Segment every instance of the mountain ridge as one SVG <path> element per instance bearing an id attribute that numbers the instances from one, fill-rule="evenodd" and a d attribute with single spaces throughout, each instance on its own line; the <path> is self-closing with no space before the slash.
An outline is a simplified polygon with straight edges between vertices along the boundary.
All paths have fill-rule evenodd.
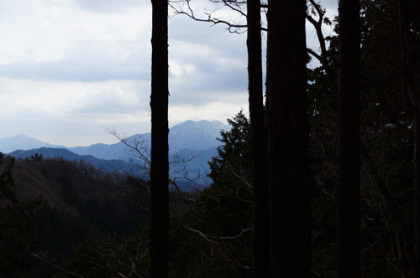
<path id="1" fill-rule="evenodd" d="M 220 131 L 228 129 L 228 126 L 218 121 L 209 121 L 203 120 L 198 122 L 192 121 L 187 121 L 174 126 L 170 130 L 168 139 L 170 148 L 170 156 L 171 166 L 170 173 L 171 177 L 179 177 L 183 175 L 189 179 L 194 179 L 198 176 L 198 183 L 205 184 L 212 182 L 206 177 L 210 170 L 208 163 L 214 156 L 217 156 L 217 148 L 220 144 L 217 138 L 220 136 Z M 28 146 L 19 145 L 24 148 L 6 152 L 17 158 L 29 158 L 37 153 L 42 155 L 46 158 L 60 157 L 67 160 L 74 161 L 83 161 L 97 168 L 108 171 L 112 171 L 119 170 L 131 173 L 138 173 L 133 176 L 140 176 L 139 172 L 142 165 L 144 171 L 144 163 L 139 157 L 141 153 L 136 153 L 135 149 L 128 147 L 122 142 L 111 144 L 98 143 L 88 146 L 66 147 L 54 145 L 47 143 L 25 135 L 19 135 L 16 143 L 12 146 L 17 146 L 23 142 L 29 142 Z M 129 145 L 136 146 L 147 156 L 150 149 L 150 133 L 143 133 L 124 138 Z M 4 152 L 4 142 L 4 138 L 0 140 L 0 151 Z M 15 137 L 7 137 L 6 143 L 11 141 Z M 175 163 L 174 160 L 180 160 Z M 187 158 L 195 158 L 191 160 Z"/>
<path id="2" fill-rule="evenodd" d="M 170 127 L 168 138 L 170 153 L 173 155 L 184 149 L 188 149 L 192 151 L 200 151 L 220 146 L 220 142 L 216 139 L 220 136 L 220 131 L 229 129 L 230 127 L 218 121 L 208 121 L 206 120 L 196 121 L 189 120 Z M 123 160 L 131 160 L 132 154 L 127 151 L 127 146 L 121 142 L 111 144 L 97 143 L 87 146 L 83 146 L 69 147 L 51 144 L 23 134 L 19 134 L 15 136 L 0 138 L 0 152 L 9 153 L 19 150 L 30 150 L 44 147 L 53 148 L 60 148 L 67 149 L 79 155 L 91 155 L 100 159 L 110 160 L 114 159 Z M 136 134 L 125 138 L 129 144 L 133 146 L 137 145 L 146 150 L 150 149 L 150 133 L 144 133 L 142 134 Z"/>

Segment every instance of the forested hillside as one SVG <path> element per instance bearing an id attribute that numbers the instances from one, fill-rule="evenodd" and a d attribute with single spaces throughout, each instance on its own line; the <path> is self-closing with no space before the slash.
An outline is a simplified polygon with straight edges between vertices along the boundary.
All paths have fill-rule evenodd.
<path id="1" fill-rule="evenodd" d="M 146 189 L 148 183 L 130 176 L 124 176 L 117 173 L 107 173 L 83 162 L 78 163 L 65 160 L 60 158 L 54 159 L 44 159 L 40 156 L 34 156 L 30 159 L 22 159 L 16 160 L 10 157 L 3 157 L 1 161 L 2 181 L 1 201 L 2 227 L 1 233 L 2 245 L 0 271 L 4 277 L 49 277 L 58 270 L 63 262 L 75 249 L 79 245 L 90 236 L 89 245 L 93 239 L 100 242 L 102 238 L 119 245 L 127 237 L 137 235 L 141 226 L 148 226 L 149 220 L 149 197 Z M 25 262 L 26 270 L 22 269 L 16 261 Z M 18 221 L 23 221 L 24 225 L 12 222 L 14 218 Z M 16 234 L 22 237 L 15 238 Z"/>

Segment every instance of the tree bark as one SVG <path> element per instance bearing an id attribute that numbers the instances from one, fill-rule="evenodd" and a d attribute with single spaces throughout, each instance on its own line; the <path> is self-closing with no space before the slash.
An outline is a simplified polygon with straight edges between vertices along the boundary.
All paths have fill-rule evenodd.
<path id="1" fill-rule="evenodd" d="M 420 156 L 420 107 L 418 104 L 413 108 L 415 109 L 414 138 L 414 259 L 413 261 L 415 278 L 420 278 L 420 160 L 419 162 Z"/>
<path id="2" fill-rule="evenodd" d="M 269 210 L 268 179 L 267 146 L 267 133 L 264 118 L 265 114 L 264 110 L 262 80 L 261 29 L 260 0 L 247 0 L 247 23 L 248 27 L 247 34 L 248 62 L 249 96 L 249 105 L 251 129 L 251 133 L 253 168 L 254 210 L 253 256 L 254 268 L 254 277 L 259 277 L 264 278 L 268 277 L 269 257 L 269 225 L 270 221 Z"/>
<path id="3" fill-rule="evenodd" d="M 169 94 L 168 85 L 168 25 L 167 21 L 168 11 L 168 2 L 163 0 L 152 0 L 152 7 L 153 11 L 152 18 L 152 65 L 151 88 L 151 99 L 150 103 L 151 109 L 151 174 L 150 174 L 151 186 L 151 278 L 158 278 L 168 277 L 168 256 L 169 258 L 168 243 L 169 215 L 168 208 L 168 182 L 169 178 L 168 151 L 168 98 Z"/>
<path id="4" fill-rule="evenodd" d="M 310 205 L 309 188 L 306 177 L 307 173 L 308 132 L 306 109 L 306 43 L 305 26 L 306 0 L 269 0 L 268 5 L 267 71 L 268 140 L 269 177 L 271 206 L 271 244 L 269 277 L 298 277 L 302 278 L 310 277 L 311 248 L 310 243 Z"/>
<path id="5" fill-rule="evenodd" d="M 410 25 L 411 25 L 407 0 L 399 0 L 399 13 L 400 35 L 401 67 L 400 71 L 401 89 L 403 97 L 408 97 L 410 99 L 414 116 L 414 141 L 413 160 L 414 164 L 413 183 L 414 207 L 414 228 L 413 235 L 414 243 L 412 252 L 413 256 L 412 262 L 414 270 L 414 278 L 420 278 L 420 108 L 418 91 L 416 92 L 415 78 L 412 77 L 417 75 L 416 74 L 413 69 L 411 53 L 413 48 L 410 38 Z"/>
<path id="6" fill-rule="evenodd" d="M 359 14 L 360 8 L 359 0 L 341 0 L 339 3 L 339 34 L 340 68 L 338 80 L 339 122 L 338 178 L 336 191 L 337 197 L 337 277 L 340 278 L 360 277 L 361 270 L 360 227 L 360 170 L 359 141 L 360 133 L 359 129 L 360 107 L 359 71 L 360 57 L 360 18 Z"/>

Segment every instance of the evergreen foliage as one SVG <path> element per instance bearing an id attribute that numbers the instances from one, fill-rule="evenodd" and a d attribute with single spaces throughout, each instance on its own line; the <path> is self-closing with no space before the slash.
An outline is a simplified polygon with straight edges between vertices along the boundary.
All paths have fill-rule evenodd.
<path id="1" fill-rule="evenodd" d="M 171 277 L 252 277 L 252 261 L 251 257 L 252 247 L 252 223 L 253 213 L 251 175 L 250 123 L 241 110 L 237 115 L 227 121 L 231 126 L 230 130 L 221 132 L 221 145 L 218 149 L 218 156 L 213 158 L 209 165 L 212 170 L 210 176 L 213 181 L 210 187 L 203 190 L 194 200 L 182 215 L 173 219 L 171 237 L 171 248 L 173 255 L 171 259 Z"/>

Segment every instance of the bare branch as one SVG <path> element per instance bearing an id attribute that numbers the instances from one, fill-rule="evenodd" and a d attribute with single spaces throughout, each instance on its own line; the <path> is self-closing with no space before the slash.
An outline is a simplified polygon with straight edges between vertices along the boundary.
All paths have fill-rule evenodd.
<path id="1" fill-rule="evenodd" d="M 213 26 L 221 24 L 227 26 L 227 30 L 232 33 L 240 34 L 246 32 L 247 27 L 246 23 L 241 24 L 232 22 L 215 16 L 216 12 L 222 8 L 210 10 L 204 12 L 205 17 L 200 17 L 195 14 L 193 9 L 191 6 L 191 0 L 181 0 L 179 1 L 171 1 L 168 5 L 172 8 L 176 15 L 180 14 L 185 15 L 194 20 L 200 22 L 204 22 L 209 23 Z M 220 0 L 208 0 L 212 3 L 217 4 L 223 4 L 223 6 L 235 12 L 246 19 L 247 15 L 242 7 L 246 6 L 246 1 Z M 263 31 L 267 31 L 267 27 L 262 27 L 261 30 Z M 267 5 L 265 4 L 260 7 L 266 9 Z"/>
<path id="2" fill-rule="evenodd" d="M 34 252 L 31 252 L 30 255 L 34 257 L 55 268 L 63 272 L 72 276 L 81 278 L 85 278 L 84 276 L 71 272 L 67 270 L 55 263 L 54 263 L 45 256 L 43 256 Z"/>
<path id="3" fill-rule="evenodd" d="M 322 64 L 323 58 L 313 50 L 309 48 L 307 48 L 307 52 L 313 56 Z"/>
<path id="4" fill-rule="evenodd" d="M 149 149 L 148 147 L 143 144 L 145 143 L 138 140 L 133 141 L 135 142 L 129 142 L 127 136 L 118 134 L 116 130 L 105 130 L 109 133 L 115 137 L 122 143 L 130 150 L 132 151 L 134 155 L 142 161 L 146 163 L 147 166 L 146 169 L 150 169 L 150 165 L 151 165 Z"/>
<path id="5" fill-rule="evenodd" d="M 333 72 L 328 58 L 328 54 L 326 44 L 326 39 L 323 34 L 322 27 L 325 21 L 325 15 L 326 11 L 321 5 L 313 0 L 308 0 L 310 4 L 307 8 L 307 13 L 306 18 L 313 26 L 316 32 L 318 40 L 320 47 L 321 54 L 317 55 L 313 50 L 307 51 L 316 58 L 318 59 L 321 64 L 324 68 L 331 85 L 335 88 L 336 80 L 335 74 Z M 310 9 L 313 15 L 318 15 L 318 20 L 311 16 Z"/>
<path id="6" fill-rule="evenodd" d="M 219 249 L 222 253 L 228 260 L 233 262 L 239 267 L 242 269 L 249 270 L 250 266 L 243 265 L 238 261 L 231 256 L 221 243 L 222 241 L 229 240 L 237 239 L 245 233 L 249 231 L 252 231 L 252 227 L 244 229 L 238 234 L 234 236 L 230 237 L 221 237 L 208 235 L 197 229 L 195 229 L 187 225 L 181 221 L 180 222 L 184 227 L 186 229 L 192 232 L 197 234 L 206 241 L 219 247 Z"/>

